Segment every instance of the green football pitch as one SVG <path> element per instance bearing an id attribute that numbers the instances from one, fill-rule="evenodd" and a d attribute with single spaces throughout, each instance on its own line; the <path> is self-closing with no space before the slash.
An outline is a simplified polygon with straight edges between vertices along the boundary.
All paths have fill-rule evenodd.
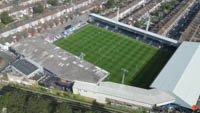
<path id="1" fill-rule="evenodd" d="M 165 51 L 162 51 L 156 48 L 128 37 L 98 27 L 93 25 L 88 25 L 85 27 L 80 29 L 68 37 L 57 42 L 54 44 L 80 57 L 81 51 L 86 55 L 84 59 L 104 69 L 111 73 L 106 79 L 106 81 L 110 81 L 118 83 L 121 83 L 122 79 L 123 72 L 121 68 L 124 68 L 128 70 L 126 74 L 124 84 L 145 88 L 149 88 L 149 86 L 161 70 L 168 60 L 170 58 L 171 54 Z"/>

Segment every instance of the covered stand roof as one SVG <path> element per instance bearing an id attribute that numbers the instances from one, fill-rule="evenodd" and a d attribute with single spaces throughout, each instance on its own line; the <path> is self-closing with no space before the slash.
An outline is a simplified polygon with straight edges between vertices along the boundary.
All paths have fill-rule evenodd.
<path id="1" fill-rule="evenodd" d="M 154 81 L 151 86 L 151 87 L 163 90 L 169 93 L 175 97 L 176 99 L 176 103 L 188 108 L 192 109 L 192 105 L 196 104 L 199 97 L 200 91 L 200 43 L 192 42 L 183 42 L 163 69 Z"/>
<path id="2" fill-rule="evenodd" d="M 106 95 L 110 97 L 110 96 L 114 98 L 119 98 L 123 99 L 140 103 L 145 104 L 152 106 L 157 105 L 163 105 L 163 103 L 172 103 L 174 102 L 174 98 L 166 93 L 157 89 L 146 89 L 138 88 L 133 86 L 129 86 L 121 84 L 110 82 L 102 82 L 97 85 L 89 83 L 77 81 L 75 81 L 73 88 L 81 89 L 84 90 L 88 91 L 95 92 L 95 94 L 101 94 Z"/>
<path id="3" fill-rule="evenodd" d="M 179 45 L 179 42 L 176 40 L 168 38 L 169 37 L 162 36 L 152 32 L 146 31 L 142 29 L 132 26 L 126 24 L 116 21 L 113 20 L 96 14 L 91 13 L 93 14 L 90 14 L 90 16 L 95 17 L 97 19 L 104 20 L 102 21 L 106 22 L 120 26 L 121 28 L 125 28 L 139 33 L 142 34 L 146 34 L 144 35 L 150 36 L 156 39 L 164 41 L 170 43 L 170 44 Z"/>

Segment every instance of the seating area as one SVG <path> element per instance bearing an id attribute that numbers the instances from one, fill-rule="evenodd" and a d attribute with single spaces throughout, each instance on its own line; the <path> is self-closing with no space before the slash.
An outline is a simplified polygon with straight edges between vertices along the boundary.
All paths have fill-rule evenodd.
<path id="1" fill-rule="evenodd" d="M 91 22 L 91 24 L 93 24 L 105 29 L 115 32 L 120 34 L 125 35 L 129 37 L 133 38 L 140 41 L 155 47 L 158 48 L 163 49 L 169 51 L 174 51 L 175 49 L 175 48 L 161 42 L 157 40 L 153 39 L 150 37 L 142 35 L 135 33 L 129 32 L 131 31 L 124 30 L 120 28 L 116 28 L 113 26 L 111 26 L 103 22 L 99 21 L 94 21 L 96 22 Z"/>

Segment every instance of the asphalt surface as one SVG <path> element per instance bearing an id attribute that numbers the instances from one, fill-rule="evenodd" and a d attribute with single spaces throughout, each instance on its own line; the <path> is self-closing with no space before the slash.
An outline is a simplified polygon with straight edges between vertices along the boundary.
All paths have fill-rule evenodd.
<path id="1" fill-rule="evenodd" d="M 88 13 L 86 13 L 79 16 L 75 16 L 72 21 L 71 19 L 70 21 L 70 18 L 65 24 L 61 24 L 49 30 L 45 30 L 45 31 L 36 35 L 35 37 L 39 37 L 44 39 L 45 38 L 49 37 L 51 35 L 55 35 L 59 34 L 64 31 L 66 26 L 71 25 L 76 25 L 81 22 L 86 22 L 88 19 Z"/>

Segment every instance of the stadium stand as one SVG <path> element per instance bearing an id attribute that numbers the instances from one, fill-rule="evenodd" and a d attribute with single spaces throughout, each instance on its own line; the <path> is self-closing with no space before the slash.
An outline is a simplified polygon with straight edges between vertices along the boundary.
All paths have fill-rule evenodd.
<path id="1" fill-rule="evenodd" d="M 144 89 L 131 86 L 129 86 L 121 84 L 109 82 L 102 82 L 99 84 L 98 85 L 84 82 L 76 81 L 75 82 L 73 88 L 73 92 L 76 94 L 80 94 L 80 95 L 94 99 L 98 102 L 102 103 L 106 103 L 122 105 L 127 105 L 130 107 L 135 107 L 135 105 L 140 106 L 146 108 L 152 108 L 155 106 L 160 106 L 174 102 L 174 98 L 166 93 L 163 92 L 163 91 L 156 89 Z"/>
<path id="2" fill-rule="evenodd" d="M 156 47 L 171 51 L 174 51 L 180 43 L 176 40 L 165 37 L 148 31 L 142 30 L 144 29 L 137 28 L 133 26 L 127 25 L 123 23 L 115 21 L 111 19 L 95 14 L 90 14 L 89 17 L 89 22 L 98 26 L 112 31 L 117 30 L 117 32 L 128 36 L 139 40 Z"/>
<path id="3" fill-rule="evenodd" d="M 193 105 L 196 105 L 200 94 L 199 76 L 200 70 L 199 72 L 200 62 L 200 58 L 199 60 L 200 52 L 200 44 L 196 42 L 183 42 L 168 62 L 154 81 L 151 86 L 152 88 L 156 88 L 164 91 L 170 94 L 175 97 L 176 101 L 174 102 L 177 104 L 185 107 L 191 109 Z"/>

